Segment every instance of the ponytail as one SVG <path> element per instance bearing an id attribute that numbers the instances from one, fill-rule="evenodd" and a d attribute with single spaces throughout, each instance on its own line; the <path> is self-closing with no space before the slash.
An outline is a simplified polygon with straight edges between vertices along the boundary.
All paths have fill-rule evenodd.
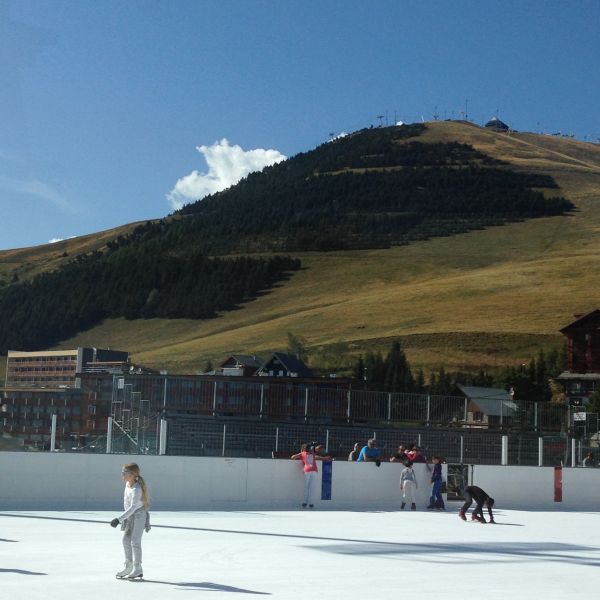
<path id="1" fill-rule="evenodd" d="M 141 475 L 139 466 L 135 463 L 129 463 L 125 465 L 124 464 L 123 469 L 131 473 L 135 476 L 135 482 L 139 483 L 142 493 L 142 501 L 146 510 L 150 505 L 150 501 L 146 483 L 144 479 Z"/>

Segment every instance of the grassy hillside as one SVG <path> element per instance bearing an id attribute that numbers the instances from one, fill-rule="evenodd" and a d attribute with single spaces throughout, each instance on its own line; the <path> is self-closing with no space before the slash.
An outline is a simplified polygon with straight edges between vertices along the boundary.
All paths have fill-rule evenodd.
<path id="1" fill-rule="evenodd" d="M 69 261 L 75 256 L 103 250 L 107 243 L 121 236 L 126 235 L 142 223 L 131 223 L 111 229 L 61 241 L 55 243 L 23 248 L 4 250 L 0 251 L 0 282 L 11 282 L 15 276 L 21 281 L 30 279 L 37 274 L 55 269 Z"/>
<path id="2" fill-rule="evenodd" d="M 209 359 L 217 362 L 231 352 L 262 353 L 286 346 L 287 331 L 304 337 L 312 351 L 335 367 L 332 355 L 339 348 L 358 354 L 368 348 L 387 348 L 391 339 L 402 338 L 410 364 L 428 369 L 443 365 L 448 369 L 517 365 L 535 355 L 540 347 L 549 348 L 562 343 L 557 330 L 569 322 L 573 314 L 589 311 L 600 306 L 600 270 L 598 266 L 600 247 L 600 146 L 531 134 L 496 134 L 463 122 L 435 122 L 419 139 L 423 142 L 455 141 L 474 145 L 477 150 L 526 170 L 554 176 L 561 193 L 577 206 L 577 212 L 567 217 L 549 217 L 381 250 L 294 253 L 301 259 L 303 269 L 275 291 L 215 320 L 203 321 L 154 319 L 146 321 L 112 320 L 62 343 L 60 347 L 88 344 L 129 350 L 135 362 L 176 372 L 195 372 Z"/>

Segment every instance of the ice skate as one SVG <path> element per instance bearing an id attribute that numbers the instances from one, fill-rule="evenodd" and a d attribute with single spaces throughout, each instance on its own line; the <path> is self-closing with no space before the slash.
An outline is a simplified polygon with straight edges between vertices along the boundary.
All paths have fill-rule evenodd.
<path id="1" fill-rule="evenodd" d="M 121 579 L 126 577 L 131 573 L 133 566 L 132 562 L 125 562 L 124 565 L 124 569 L 123 569 L 117 573 L 116 573 L 115 577 Z"/>
<path id="2" fill-rule="evenodd" d="M 459 513 L 459 517 L 464 521 L 468 520 L 467 519 L 464 511 L 461 510 Z"/>
<path id="3" fill-rule="evenodd" d="M 481 521 L 480 517 L 474 513 L 472 513 L 471 516 L 471 521 Z"/>
<path id="4" fill-rule="evenodd" d="M 141 580 L 143 577 L 143 571 L 140 564 L 136 566 L 134 566 L 132 571 L 128 574 L 126 578 L 129 580 Z"/>
<path id="5" fill-rule="evenodd" d="M 411 510 L 416 510 L 416 505 L 417 504 L 413 503 L 411 505 Z"/>
<path id="6" fill-rule="evenodd" d="M 302 503 L 302 508 L 307 508 L 307 503 Z"/>
<path id="7" fill-rule="evenodd" d="M 404 510 L 405 506 L 405 504 L 403 501 L 400 508 L 402 509 L 400 510 Z"/>
<path id="8" fill-rule="evenodd" d="M 308 505 L 309 509 L 313 509 L 314 508 L 314 504 L 310 504 Z"/>

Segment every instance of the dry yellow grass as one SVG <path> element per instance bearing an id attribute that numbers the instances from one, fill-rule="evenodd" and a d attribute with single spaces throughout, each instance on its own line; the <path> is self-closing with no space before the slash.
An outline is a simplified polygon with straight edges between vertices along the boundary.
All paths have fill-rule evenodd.
<path id="1" fill-rule="evenodd" d="M 0 251 L 0 279 L 10 281 L 15 273 L 21 281 L 29 279 L 39 273 L 53 270 L 76 255 L 89 253 L 98 250 L 103 250 L 108 242 L 128 233 L 142 222 L 124 225 L 104 231 L 64 240 L 55 243 L 23 248 L 4 250 Z"/>
<path id="2" fill-rule="evenodd" d="M 495 134 L 463 122 L 432 122 L 421 141 L 463 141 L 489 154 L 527 169 L 552 175 L 561 187 L 560 192 L 576 203 L 578 210 L 568 217 L 545 218 L 384 250 L 299 254 L 304 269 L 272 292 L 235 311 L 209 321 L 174 320 L 110 321 L 62 343 L 61 348 L 87 344 L 129 350 L 135 362 L 176 372 L 195 372 L 210 358 L 216 362 L 231 353 L 262 353 L 286 346 L 287 331 L 304 337 L 312 349 L 346 341 L 355 353 L 376 347 L 388 348 L 391 338 L 402 337 L 411 364 L 426 368 L 492 368 L 529 359 L 541 347 L 557 346 L 562 339 L 558 332 L 577 313 L 587 312 L 600 306 L 599 292 L 600 220 L 600 146 L 530 134 Z"/>

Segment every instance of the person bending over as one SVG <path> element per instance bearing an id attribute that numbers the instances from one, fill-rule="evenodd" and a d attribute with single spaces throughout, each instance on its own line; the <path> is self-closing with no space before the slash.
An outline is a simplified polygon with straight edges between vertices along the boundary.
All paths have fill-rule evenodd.
<path id="1" fill-rule="evenodd" d="M 472 511 L 471 518 L 472 520 L 476 520 L 482 523 L 486 522 L 483 513 L 483 506 L 485 505 L 488 510 L 490 523 L 495 523 L 493 516 L 492 510 L 495 500 L 481 488 L 477 486 L 467 486 L 464 491 L 464 495 L 465 501 L 459 513 L 461 519 L 466 521 L 466 512 L 475 500 L 476 504 L 476 508 Z"/>

